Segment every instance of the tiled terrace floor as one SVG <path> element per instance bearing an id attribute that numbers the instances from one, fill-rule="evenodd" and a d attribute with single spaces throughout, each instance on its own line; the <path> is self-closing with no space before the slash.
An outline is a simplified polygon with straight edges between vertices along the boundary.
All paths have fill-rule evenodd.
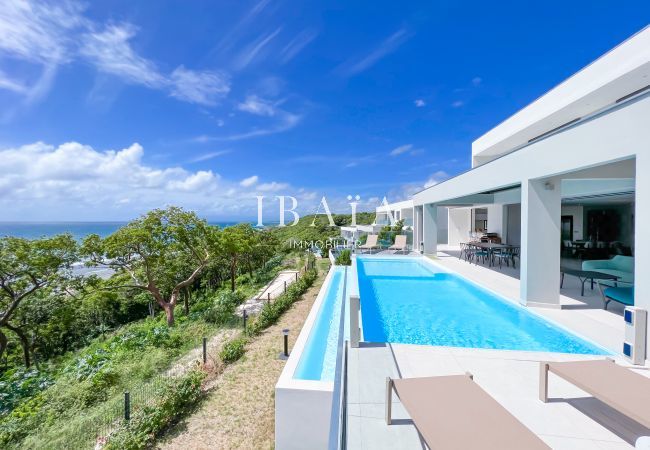
<path id="1" fill-rule="evenodd" d="M 385 377 L 405 377 L 461 374 L 467 371 L 472 372 L 477 383 L 554 449 L 617 449 L 632 448 L 637 437 L 650 434 L 649 430 L 630 420 L 561 379 L 550 374 L 550 395 L 553 400 L 545 405 L 538 400 L 538 365 L 541 360 L 577 360 L 591 357 L 565 354 L 390 344 L 366 344 L 357 349 L 351 349 L 349 354 L 348 393 L 348 449 L 419 449 L 424 447 L 415 428 L 395 396 L 393 417 L 398 419 L 394 425 L 386 426 L 384 419 Z M 580 296 L 580 286 L 577 279 L 567 276 L 561 294 L 561 309 L 536 308 L 531 309 L 581 335 L 615 351 L 620 347 L 623 333 L 623 324 L 620 306 L 604 312 L 598 291 L 586 288 L 584 297 Z M 438 252 L 436 262 L 514 301 L 519 297 L 518 271 L 505 268 L 497 270 L 459 260 L 451 250 Z M 648 368 L 634 369 L 644 375 L 650 377 Z"/>

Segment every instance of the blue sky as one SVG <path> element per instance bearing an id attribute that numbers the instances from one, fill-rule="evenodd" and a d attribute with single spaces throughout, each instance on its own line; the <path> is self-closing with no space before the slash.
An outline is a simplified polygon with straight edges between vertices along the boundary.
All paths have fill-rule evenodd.
<path id="1" fill-rule="evenodd" d="M 168 203 L 180 204 L 212 219 L 254 219 L 256 195 L 291 195 L 298 198 L 302 212 L 309 212 L 325 194 L 334 210 L 344 208 L 346 195 L 360 195 L 363 209 L 370 209 L 384 195 L 390 202 L 469 168 L 471 141 L 646 25 L 650 16 L 649 2 L 405 2 L 294 1 L 42 2 L 8 0 L 0 9 L 0 220 L 123 220 Z M 269 217 L 278 204 L 268 199 Z"/>

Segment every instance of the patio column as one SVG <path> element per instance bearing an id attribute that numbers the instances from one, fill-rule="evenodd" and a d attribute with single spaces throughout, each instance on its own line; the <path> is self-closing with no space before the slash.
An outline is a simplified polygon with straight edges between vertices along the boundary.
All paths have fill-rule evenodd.
<path id="1" fill-rule="evenodd" d="M 643 150 L 636 153 L 635 186 L 634 247 L 633 252 L 635 265 L 634 284 L 635 306 L 645 309 L 650 312 L 650 282 L 647 277 L 650 272 L 650 236 L 648 232 L 647 225 L 650 218 L 650 179 L 647 175 L 650 171 L 650 152 Z M 647 343 L 646 360 L 650 360 L 650 331 L 646 335 Z"/>
<path id="2" fill-rule="evenodd" d="M 414 229 L 413 238 L 413 250 L 419 252 L 420 250 L 420 242 L 422 242 L 422 226 L 423 228 L 422 219 L 422 206 L 414 206 L 414 220 L 413 225 Z"/>
<path id="3" fill-rule="evenodd" d="M 437 206 L 434 204 L 425 204 L 423 207 L 423 230 L 424 254 L 430 254 L 435 255 L 437 252 L 437 238 L 438 232 L 437 219 L 438 221 Z"/>
<path id="4" fill-rule="evenodd" d="M 522 304 L 536 306 L 559 307 L 560 259 L 560 246 L 561 188 L 559 179 L 544 179 L 540 180 L 523 180 L 521 187 L 521 231 L 520 300 Z"/>

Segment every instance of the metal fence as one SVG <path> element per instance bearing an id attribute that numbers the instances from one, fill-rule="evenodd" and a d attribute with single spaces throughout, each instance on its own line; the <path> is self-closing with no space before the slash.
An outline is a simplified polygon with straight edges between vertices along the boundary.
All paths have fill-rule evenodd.
<path id="1" fill-rule="evenodd" d="M 115 394 L 106 401 L 94 408 L 89 409 L 81 420 L 81 422 L 65 432 L 65 443 L 52 443 L 52 448 L 79 449 L 97 449 L 102 447 L 113 433 L 133 419 L 139 412 L 148 407 L 154 407 L 162 400 L 162 391 L 202 362 L 208 364 L 221 347 L 221 342 L 211 346 L 207 338 L 203 338 L 188 360 L 179 360 L 169 369 L 162 373 L 154 375 L 145 382 L 135 383 L 122 392 Z"/>

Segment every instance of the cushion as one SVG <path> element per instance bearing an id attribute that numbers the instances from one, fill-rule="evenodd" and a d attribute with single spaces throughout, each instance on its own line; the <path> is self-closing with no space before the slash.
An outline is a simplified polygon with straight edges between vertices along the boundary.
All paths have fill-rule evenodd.
<path id="1" fill-rule="evenodd" d="M 634 305 L 634 288 L 630 287 L 609 287 L 604 290 L 604 295 L 609 298 L 625 305 L 631 306 Z"/>

